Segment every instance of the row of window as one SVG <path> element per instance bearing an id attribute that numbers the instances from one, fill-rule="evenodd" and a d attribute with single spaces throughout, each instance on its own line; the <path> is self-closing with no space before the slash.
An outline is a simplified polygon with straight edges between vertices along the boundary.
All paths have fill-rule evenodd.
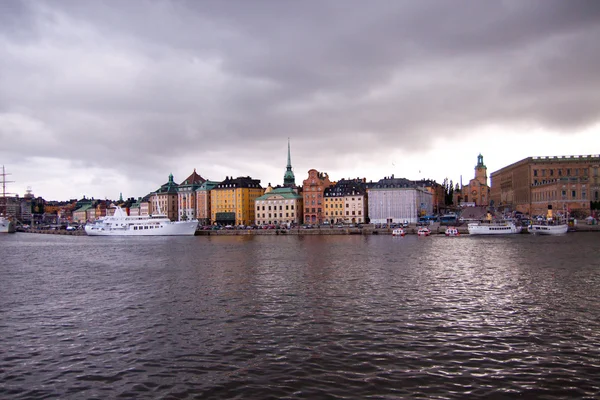
<path id="1" fill-rule="evenodd" d="M 263 210 L 261 211 L 265 211 L 265 207 L 268 207 L 268 211 L 275 210 L 277 210 L 276 206 L 266 206 L 262 205 L 262 206 L 257 206 L 256 209 L 258 211 Z M 294 205 L 286 205 L 285 208 L 287 210 L 294 210 Z M 283 206 L 281 204 L 279 207 L 279 210 L 283 210 Z M 260 208 L 262 207 L 262 209 Z"/>
<path id="2" fill-rule="evenodd" d="M 338 215 L 338 211 L 333 211 L 330 213 L 326 212 L 325 215 L 327 216 L 331 215 L 332 216 L 344 216 L 343 211 L 339 211 L 339 213 Z M 347 216 L 351 215 L 353 216 L 357 215 L 361 216 L 362 214 L 360 210 L 358 212 L 356 211 L 346 211 L 345 215 Z"/>
<path id="3" fill-rule="evenodd" d="M 534 201 L 553 200 L 567 200 L 567 190 L 562 190 L 559 199 L 556 191 L 546 192 L 534 193 Z M 570 194 L 570 199 L 577 199 L 577 190 L 572 190 Z M 582 189 L 580 200 L 587 200 L 587 192 Z M 595 192 L 596 200 L 598 197 L 598 192 Z"/>
<path id="4" fill-rule="evenodd" d="M 541 169 L 539 170 L 534 168 L 533 173 L 534 177 L 541 176 L 543 177 L 548 176 L 555 176 L 555 170 L 558 177 L 563 176 L 563 169 Z M 582 169 L 576 168 L 572 169 L 567 167 L 565 171 L 567 176 L 571 176 L 572 172 L 574 172 L 574 176 L 579 176 L 581 169 L 583 177 L 588 175 L 588 168 L 580 168 Z"/>
<path id="5" fill-rule="evenodd" d="M 275 218 L 277 217 L 277 213 L 262 213 L 262 218 L 267 218 L 266 215 L 268 215 L 268 218 Z M 285 213 L 285 217 L 288 218 L 293 218 L 295 217 L 295 213 L 291 212 L 293 213 Z M 279 217 L 282 218 L 283 218 L 283 213 L 279 213 Z M 256 218 L 261 218 L 261 215 L 259 214 L 258 213 Z"/>

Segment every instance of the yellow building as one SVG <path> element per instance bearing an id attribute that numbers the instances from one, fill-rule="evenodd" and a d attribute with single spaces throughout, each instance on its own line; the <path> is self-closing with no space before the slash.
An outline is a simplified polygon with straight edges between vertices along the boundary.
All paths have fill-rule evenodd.
<path id="1" fill-rule="evenodd" d="M 260 186 L 260 180 L 251 179 L 250 177 L 237 177 L 239 178 L 226 177 L 226 179 L 214 187 L 211 191 L 211 221 L 220 225 L 249 225 L 254 223 L 255 219 L 255 199 L 263 195 L 265 190 Z"/>

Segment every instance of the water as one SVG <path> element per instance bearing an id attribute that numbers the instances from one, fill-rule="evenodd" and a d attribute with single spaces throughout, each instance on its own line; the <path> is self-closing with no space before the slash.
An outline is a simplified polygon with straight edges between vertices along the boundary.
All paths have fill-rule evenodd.
<path id="1" fill-rule="evenodd" d="M 312 398 L 591 398 L 600 397 L 600 235 L 582 232 L 558 237 L 519 235 L 507 237 L 408 237 L 372 236 L 115 238 L 17 234 L 0 237 L 0 399 L 214 398 Z"/>

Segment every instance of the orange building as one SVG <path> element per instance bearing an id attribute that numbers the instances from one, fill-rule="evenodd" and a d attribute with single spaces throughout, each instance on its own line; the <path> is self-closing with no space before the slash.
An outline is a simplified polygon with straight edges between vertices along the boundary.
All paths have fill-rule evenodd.
<path id="1" fill-rule="evenodd" d="M 325 221 L 324 204 L 324 195 L 325 189 L 332 186 L 327 173 L 321 173 L 314 169 L 308 170 L 308 178 L 303 181 L 304 214 L 304 222 L 307 224 L 321 224 Z"/>

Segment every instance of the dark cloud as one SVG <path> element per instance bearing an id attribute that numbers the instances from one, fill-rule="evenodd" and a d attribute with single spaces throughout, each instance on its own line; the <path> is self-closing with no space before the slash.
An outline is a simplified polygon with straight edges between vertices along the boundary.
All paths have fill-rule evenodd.
<path id="1" fill-rule="evenodd" d="M 0 139 L 8 149 L 27 149 L 24 158 L 49 157 L 76 162 L 80 170 L 93 167 L 113 169 L 137 182 L 155 179 L 158 186 L 173 168 L 184 178 L 195 167 L 213 174 L 210 179 L 252 173 L 276 184 L 285 162 L 286 138 L 292 137 L 294 157 L 308 167 L 343 170 L 343 163 L 357 156 L 366 163 L 432 148 L 439 138 L 458 139 L 468 131 L 487 125 L 508 127 L 528 125 L 569 134 L 599 122 L 600 83 L 597 77 L 600 61 L 596 38 L 600 37 L 600 4 L 596 1 L 501 1 L 497 2 L 385 1 L 322 1 L 318 2 L 266 1 L 55 1 L 2 1 L 0 19 Z M 23 157 L 14 151 L 0 150 L 4 163 L 18 164 Z"/>

